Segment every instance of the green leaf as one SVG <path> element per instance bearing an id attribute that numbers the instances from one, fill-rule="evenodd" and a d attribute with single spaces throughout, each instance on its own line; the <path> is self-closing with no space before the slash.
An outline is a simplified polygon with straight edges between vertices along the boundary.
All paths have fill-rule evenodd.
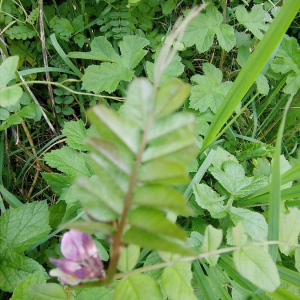
<path id="1" fill-rule="evenodd" d="M 105 140 L 109 141 L 113 143 L 118 143 L 120 146 L 125 145 L 135 154 L 138 150 L 139 143 L 140 137 L 140 133 L 137 127 L 135 126 L 129 121 L 124 118 L 120 117 L 116 112 L 102 105 L 95 107 L 90 111 L 89 116 L 90 120 L 96 128 L 99 133 L 100 137 Z"/>
<path id="2" fill-rule="evenodd" d="M 221 229 L 217 229 L 210 225 L 209 224 L 206 228 L 203 243 L 200 249 L 201 253 L 205 253 L 214 251 L 218 249 L 221 243 L 223 238 L 223 234 Z M 219 255 L 212 255 L 205 259 L 213 266 L 216 265 L 219 258 Z"/>
<path id="3" fill-rule="evenodd" d="M 176 53 L 172 61 L 164 71 L 160 79 L 160 83 L 159 84 L 160 86 L 172 79 L 178 77 L 182 74 L 184 70 L 184 66 L 181 61 L 181 57 Z M 154 63 L 147 61 L 146 64 L 146 72 L 148 76 L 149 79 L 153 82 L 154 82 Z M 157 52 L 155 56 L 156 59 L 159 55 L 159 52 Z"/>
<path id="4" fill-rule="evenodd" d="M 61 285 L 54 283 L 45 283 L 47 284 L 31 285 L 28 291 L 30 296 L 35 300 L 74 300 L 74 296 L 68 296 L 68 294 Z"/>
<path id="5" fill-rule="evenodd" d="M 83 206 L 90 215 L 97 220 L 106 222 L 111 221 L 116 219 L 118 215 L 121 215 L 123 208 L 123 200 L 120 194 L 115 191 L 108 186 L 105 186 L 103 182 L 99 180 L 95 175 L 90 178 L 83 178 L 79 179 L 74 187 L 77 197 Z"/>
<path id="6" fill-rule="evenodd" d="M 143 129 L 146 127 L 150 113 L 153 108 L 153 100 L 152 102 L 153 89 L 152 85 L 148 80 L 144 78 L 139 78 L 141 79 L 136 79 L 131 82 L 128 88 L 127 97 L 125 103 L 121 106 L 120 111 L 121 116 L 128 118 L 130 120 L 140 128 Z"/>
<path id="7" fill-rule="evenodd" d="M 128 69 L 133 70 L 139 63 L 147 53 L 147 52 L 148 51 L 143 49 L 148 45 L 149 45 L 149 41 L 145 38 L 139 36 L 133 35 L 135 36 L 124 36 L 123 40 L 121 41 L 119 45 L 121 53 L 121 64 Z"/>
<path id="8" fill-rule="evenodd" d="M 243 246 L 240 250 L 234 251 L 233 256 L 234 263 L 238 271 L 243 277 L 247 279 L 252 283 L 256 285 L 260 288 L 265 290 L 269 292 L 273 292 L 280 284 L 280 280 L 276 266 L 268 252 L 263 249 L 263 248 L 248 244 Z"/>
<path id="9" fill-rule="evenodd" d="M 111 93 L 116 90 L 117 87 L 121 80 L 129 82 L 132 78 L 134 74 L 133 70 L 129 70 L 122 66 L 117 64 L 107 63 L 102 63 L 100 66 L 92 65 L 88 67 L 85 71 L 85 73 L 82 78 L 83 83 L 82 86 L 83 89 L 97 93 L 104 91 Z"/>
<path id="10" fill-rule="evenodd" d="M 186 201 L 180 192 L 172 188 L 161 185 L 145 185 L 137 189 L 136 189 L 132 200 L 134 204 L 141 206 L 152 207 L 158 209 L 175 212 L 181 215 L 191 214 L 191 211 L 186 204 Z"/>
<path id="11" fill-rule="evenodd" d="M 119 258 L 117 267 L 119 271 L 124 272 L 128 272 L 134 269 L 134 268 L 138 261 L 140 253 L 140 247 L 135 245 L 129 245 L 126 247 L 122 248 L 120 257 Z"/>
<path id="12" fill-rule="evenodd" d="M 210 5 L 206 10 L 206 14 L 201 13 L 195 18 L 190 22 L 186 29 L 184 36 L 183 41 L 187 47 L 191 47 L 195 44 L 198 51 L 201 53 L 205 52 L 212 46 L 215 35 L 217 35 L 217 38 L 221 47 L 228 52 L 233 48 L 236 42 L 234 31 L 233 27 L 223 23 L 223 15 L 219 12 L 215 6 Z"/>
<path id="13" fill-rule="evenodd" d="M 41 239 L 45 237 L 49 233 L 51 229 L 48 224 L 49 220 L 49 214 L 48 207 L 46 201 L 38 201 L 26 204 L 25 204 L 17 208 L 11 208 L 5 211 L 0 218 L 0 231 L 2 239 L 0 242 L 0 248 L 3 249 L 9 247 L 14 249 L 19 252 L 21 252 L 27 249 L 32 246 Z"/>
<path id="14" fill-rule="evenodd" d="M 85 59 L 96 60 L 120 63 L 120 57 L 116 53 L 109 41 L 108 41 L 106 37 L 102 36 L 101 36 L 94 38 L 91 44 L 91 51 L 89 52 L 70 52 L 67 57 L 74 58 Z"/>
<path id="15" fill-rule="evenodd" d="M 252 240 L 257 241 L 261 241 L 266 239 L 267 238 L 268 230 L 268 225 L 263 215 L 259 213 L 251 211 L 247 209 L 231 207 L 229 211 L 229 214 L 231 219 L 234 224 L 234 225 L 238 225 L 240 222 L 243 226 L 244 232 L 248 234 L 251 238 Z"/>
<path id="16" fill-rule="evenodd" d="M 244 168 L 239 164 L 233 161 L 228 161 L 223 164 L 223 170 L 215 167 L 211 168 L 211 173 L 222 185 L 229 193 L 236 197 L 245 197 L 252 194 L 256 191 L 268 184 L 268 178 L 263 176 L 255 177 L 257 176 L 251 177 L 246 177 Z"/>
<path id="17" fill-rule="evenodd" d="M 179 163 L 161 159 L 155 159 L 154 161 L 148 162 L 141 166 L 139 170 L 137 176 L 138 180 L 144 183 L 159 184 L 171 185 L 176 184 L 183 184 L 188 183 L 188 178 L 186 174 L 186 168 Z"/>
<path id="18" fill-rule="evenodd" d="M 61 223 L 66 211 L 66 202 L 64 201 L 60 201 L 48 207 L 50 215 L 49 216 L 49 225 L 52 227 L 50 228 L 56 229 Z"/>
<path id="19" fill-rule="evenodd" d="M 266 22 L 272 21 L 268 13 L 264 11 L 263 7 L 262 5 L 258 5 L 254 6 L 253 7 L 250 13 L 248 13 L 245 7 L 241 5 L 236 8 L 236 14 L 237 20 L 253 33 L 255 37 L 259 38 L 257 39 L 262 39 L 263 35 L 263 31 L 264 32 L 267 30 L 268 26 L 267 27 Z"/>
<path id="20" fill-rule="evenodd" d="M 133 227 L 145 230 L 149 232 L 156 233 L 160 235 L 171 236 L 169 237 L 182 240 L 186 240 L 185 232 L 181 229 L 175 224 L 167 219 L 165 215 L 160 211 L 153 208 L 145 208 L 141 207 L 135 209 L 130 212 L 128 217 L 128 221 Z"/>
<path id="21" fill-rule="evenodd" d="M 294 252 L 296 248 L 290 245 L 297 245 L 298 243 L 298 237 L 300 233 L 300 211 L 297 207 L 289 208 L 289 211 L 285 211 L 284 207 L 281 208 L 280 218 L 279 237 L 279 241 L 285 243 L 283 244 L 279 244 L 279 248 L 281 252 L 287 256 L 291 256 Z"/>
<path id="22" fill-rule="evenodd" d="M 67 41 L 75 31 L 71 23 L 68 19 L 64 18 L 60 18 L 56 16 L 55 16 L 50 20 L 49 25 L 53 30 L 54 32 L 58 33 L 61 37 L 63 39 Z"/>
<path id="23" fill-rule="evenodd" d="M 158 118 L 166 115 L 172 112 L 181 106 L 187 98 L 189 94 L 190 90 L 190 85 L 185 83 L 178 79 L 171 79 L 161 86 L 161 87 L 158 91 L 155 104 L 155 114 Z"/>
<path id="24" fill-rule="evenodd" d="M 74 121 L 66 122 L 64 128 L 62 132 L 67 138 L 67 144 L 72 148 L 76 150 L 86 151 L 88 150 L 86 145 L 85 144 L 85 140 L 88 136 L 87 131 L 82 120 L 78 120 L 80 121 Z"/>
<path id="25" fill-rule="evenodd" d="M 75 179 L 75 177 L 73 176 L 67 176 L 63 174 L 53 173 L 42 173 L 42 176 L 47 182 L 50 186 L 53 191 L 58 195 L 61 195 L 66 189 L 70 188 Z"/>
<path id="26" fill-rule="evenodd" d="M 98 222 L 90 221 L 78 221 L 76 222 L 71 222 L 63 224 L 59 227 L 66 229 L 71 229 L 73 228 L 77 230 L 91 234 L 99 232 L 101 232 L 104 234 L 108 236 L 112 234 L 115 230 L 113 227 L 107 224 Z"/>
<path id="27" fill-rule="evenodd" d="M 0 106 L 5 108 L 15 104 L 18 103 L 22 96 L 23 92 L 22 88 L 18 86 L 11 86 L 9 87 L 5 87 L 0 89 Z"/>
<path id="28" fill-rule="evenodd" d="M 15 72 L 16 72 L 18 66 L 19 58 L 18 56 L 12 56 L 8 58 L 0 65 L 0 89 L 6 87 L 13 77 Z M 0 98 L 1 100 L 3 99 L 1 98 Z"/>
<path id="29" fill-rule="evenodd" d="M 195 158 L 198 152 L 198 149 L 195 142 L 195 120 L 193 114 L 182 113 L 178 114 L 173 114 L 157 120 L 150 129 L 148 139 L 149 143 L 147 148 L 143 154 L 142 161 L 145 162 L 161 157 L 165 157 L 182 164 L 189 163 Z"/>
<path id="30" fill-rule="evenodd" d="M 163 300 L 163 297 L 161 293 L 159 285 L 152 278 L 147 275 L 139 274 L 134 274 L 120 281 L 115 290 L 113 299 L 116 300 L 120 299 L 125 300 Z"/>
<path id="31" fill-rule="evenodd" d="M 96 287 L 98 288 L 92 287 L 94 288 L 88 288 L 84 289 L 76 290 L 76 300 L 111 300 L 113 299 L 114 289 L 112 289 L 104 287 Z"/>
<path id="32" fill-rule="evenodd" d="M 162 12 L 164 15 L 168 15 L 169 14 L 175 9 L 176 5 L 174 1 L 175 0 L 168 0 L 160 6 L 162 6 Z"/>
<path id="33" fill-rule="evenodd" d="M 145 230 L 137 228 L 131 227 L 124 235 L 124 242 L 135 244 L 150 249 L 168 252 L 181 254 L 186 255 L 191 255 L 195 253 L 192 250 L 188 248 L 187 244 L 181 240 L 176 239 L 168 236 L 162 235 Z"/>
<path id="34" fill-rule="evenodd" d="M 300 274 L 300 249 L 298 248 L 296 248 L 295 251 L 295 267 Z"/>
<path id="35" fill-rule="evenodd" d="M 31 285 L 32 286 L 33 285 L 46 283 L 46 281 L 44 277 L 44 274 L 40 272 L 37 272 L 33 274 L 28 276 L 22 281 L 21 282 L 14 291 L 13 295 L 11 299 L 12 300 L 32 300 L 32 298 L 30 297 L 28 292 Z"/>
<path id="36" fill-rule="evenodd" d="M 221 70 L 209 63 L 205 63 L 203 66 L 203 70 L 205 75 L 195 75 L 191 77 L 191 80 L 198 84 L 191 87 L 190 107 L 200 111 L 201 112 L 205 112 L 209 108 L 215 113 L 230 89 L 233 83 L 229 81 L 223 82 L 222 81 L 223 76 Z"/>
<path id="37" fill-rule="evenodd" d="M 28 276 L 33 274 L 37 272 L 42 272 L 46 276 L 44 268 L 38 263 L 34 260 L 25 256 L 10 250 L 5 251 L 7 252 L 2 252 L 0 256 L 0 287 L 3 291 L 12 292 L 16 289 L 19 284 Z"/>
<path id="38" fill-rule="evenodd" d="M 74 177 L 83 176 L 89 176 L 91 175 L 86 163 L 87 159 L 87 155 L 85 153 L 81 153 L 69 147 L 65 146 L 63 148 L 51 151 L 50 153 L 46 153 L 44 157 L 48 165 Z"/>
<path id="39" fill-rule="evenodd" d="M 276 73 L 280 73 L 284 74 L 293 71 L 297 74 L 300 74 L 300 49 L 298 49 L 297 39 L 293 38 L 283 38 L 282 42 L 276 54 L 276 58 L 271 62 L 271 67 Z"/>
<path id="40" fill-rule="evenodd" d="M 184 299 L 195 300 L 198 298 L 193 294 L 193 289 L 191 285 L 191 281 L 193 276 L 191 269 L 191 263 L 185 262 L 176 262 L 173 266 L 165 268 L 162 275 L 162 287 L 169 298 L 173 300 L 180 300 Z"/>
<path id="41" fill-rule="evenodd" d="M 0 108 L 0 120 L 7 120 L 9 118 L 10 114 L 6 109 L 2 108 Z"/>
<path id="42" fill-rule="evenodd" d="M 214 191 L 208 186 L 205 184 L 195 184 L 193 188 L 196 202 L 198 203 L 201 208 L 208 210 L 212 217 L 218 219 L 220 219 L 226 217 L 227 213 L 225 209 L 227 208 L 223 206 L 224 201 L 222 197 L 221 197 Z"/>

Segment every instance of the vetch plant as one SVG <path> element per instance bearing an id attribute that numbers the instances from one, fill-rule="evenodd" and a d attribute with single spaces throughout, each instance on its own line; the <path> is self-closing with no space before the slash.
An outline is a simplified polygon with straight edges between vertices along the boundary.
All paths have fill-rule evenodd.
<path id="1" fill-rule="evenodd" d="M 57 259 L 50 258 L 49 260 L 58 268 L 51 270 L 49 274 L 52 276 L 58 277 L 62 284 L 66 284 L 75 285 L 85 280 L 94 278 L 105 279 L 105 273 L 103 269 L 102 261 L 100 260 L 97 248 L 90 235 L 73 229 L 63 235 L 61 243 L 61 251 L 65 258 Z"/>

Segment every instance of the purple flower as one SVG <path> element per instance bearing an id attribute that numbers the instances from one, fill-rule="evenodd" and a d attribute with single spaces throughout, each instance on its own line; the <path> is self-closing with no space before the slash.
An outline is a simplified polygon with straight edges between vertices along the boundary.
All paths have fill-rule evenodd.
<path id="1" fill-rule="evenodd" d="M 76 285 L 85 280 L 96 278 L 105 278 L 102 261 L 100 259 L 97 249 L 90 235 L 76 230 L 72 229 L 63 235 L 61 243 L 61 251 L 65 258 L 58 259 L 48 258 L 57 268 L 50 271 L 50 276 L 58 277 L 62 284 Z"/>

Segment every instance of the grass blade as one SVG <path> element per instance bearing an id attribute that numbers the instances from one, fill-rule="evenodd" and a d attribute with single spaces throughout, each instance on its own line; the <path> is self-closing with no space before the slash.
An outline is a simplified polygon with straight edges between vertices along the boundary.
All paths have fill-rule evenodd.
<path id="1" fill-rule="evenodd" d="M 268 240 L 275 241 L 279 240 L 279 233 L 280 215 L 281 193 L 281 184 L 280 165 L 281 145 L 287 113 L 290 105 L 293 99 L 292 95 L 286 105 L 284 110 L 282 120 L 278 132 L 276 142 L 275 152 L 272 163 L 271 178 L 270 203 L 269 207 L 268 230 Z M 274 262 L 276 262 L 277 258 L 278 248 L 278 244 L 274 244 L 269 246 L 269 252 Z"/>

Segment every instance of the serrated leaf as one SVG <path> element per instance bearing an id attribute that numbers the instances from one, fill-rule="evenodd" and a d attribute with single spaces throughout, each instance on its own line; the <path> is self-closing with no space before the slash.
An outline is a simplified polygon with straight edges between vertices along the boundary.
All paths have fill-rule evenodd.
<path id="1" fill-rule="evenodd" d="M 99 36 L 94 38 L 91 44 L 91 51 L 89 52 L 69 52 L 68 57 L 72 58 L 87 59 L 105 61 L 111 62 L 120 63 L 120 58 L 118 54 L 117 55 L 111 44 L 107 39 L 107 38 L 103 36 Z"/>
<path id="2" fill-rule="evenodd" d="M 244 232 L 248 234 L 254 241 L 261 241 L 266 239 L 267 238 L 268 230 L 268 226 L 266 221 L 263 215 L 259 213 L 251 211 L 247 209 L 231 207 L 229 211 L 229 214 L 232 221 L 237 226 L 240 222 L 243 226 Z"/>
<path id="3" fill-rule="evenodd" d="M 113 143 L 117 143 L 118 142 L 125 145 L 135 154 L 138 150 L 139 142 L 140 138 L 140 134 L 139 129 L 127 120 L 121 117 L 114 111 L 102 105 L 95 107 L 90 111 L 89 116 L 90 120 L 96 128 L 99 133 L 100 137 L 105 140 L 109 141 Z"/>
<path id="4" fill-rule="evenodd" d="M 50 228 L 56 229 L 60 224 L 61 223 L 66 211 L 66 202 L 64 201 L 60 201 L 48 207 L 50 213 L 49 218 L 49 225 L 52 227 Z"/>
<path id="5" fill-rule="evenodd" d="M 257 177 L 256 176 L 252 177 L 246 177 L 244 168 L 236 162 L 232 161 L 227 162 L 223 163 L 223 167 L 224 171 L 219 168 L 213 167 L 210 169 L 212 174 L 222 185 L 229 193 L 236 197 L 245 197 L 253 193 L 257 190 L 267 185 L 268 183 L 268 178 L 263 176 Z"/>
<path id="6" fill-rule="evenodd" d="M 279 240 L 281 243 L 279 244 L 279 248 L 281 252 L 287 256 L 291 256 L 296 248 L 291 245 L 297 245 L 298 243 L 298 237 L 300 233 L 300 211 L 298 208 L 294 207 L 289 208 L 289 211 L 282 211 L 284 210 L 283 206 L 280 215 Z"/>
<path id="7" fill-rule="evenodd" d="M 37 272 L 33 274 L 28 276 L 22 281 L 21 282 L 14 291 L 13 295 L 11 299 L 12 300 L 32 300 L 31 296 L 29 296 L 28 291 L 31 285 L 32 286 L 33 285 L 46 283 L 46 281 L 44 277 L 44 274 L 40 272 Z"/>
<path id="8" fill-rule="evenodd" d="M 193 294 L 193 289 L 191 285 L 191 281 L 193 276 L 191 269 L 191 263 L 185 262 L 176 262 L 173 266 L 165 268 L 162 275 L 162 287 L 169 298 L 173 300 L 180 300 L 184 299 L 195 300 L 198 298 Z"/>
<path id="9" fill-rule="evenodd" d="M 22 96 L 23 92 L 22 88 L 18 86 L 11 86 L 9 87 L 5 87 L 0 89 L 0 106 L 5 108 L 16 104 L 18 103 Z"/>
<path id="10" fill-rule="evenodd" d="M 0 247 L 2 250 L 8 247 L 16 251 L 21 252 L 27 249 L 46 236 L 47 236 L 51 229 L 48 224 L 49 220 L 49 214 L 48 207 L 46 201 L 41 201 L 25 204 L 17 208 L 11 208 L 5 211 L 0 218 L 0 232 L 1 234 Z"/>
<path id="11" fill-rule="evenodd" d="M 161 293 L 159 285 L 152 278 L 147 275 L 141 274 L 134 274 L 120 281 L 115 290 L 113 299 L 116 300 L 120 299 L 125 300 L 163 300 L 163 297 Z"/>
<path id="12" fill-rule="evenodd" d="M 49 24 L 53 31 L 59 34 L 64 40 L 68 40 L 75 31 L 71 23 L 68 19 L 64 18 L 60 18 L 56 16 L 55 16 L 50 20 Z"/>
<path id="13" fill-rule="evenodd" d="M 160 81 L 159 85 L 161 86 L 165 83 L 174 78 L 178 77 L 182 74 L 184 70 L 184 66 L 181 61 L 181 57 L 176 53 L 172 61 L 164 71 L 160 79 Z M 154 63 L 147 61 L 146 64 L 146 72 L 148 76 L 149 79 L 153 82 L 154 82 Z M 155 56 L 157 58 L 159 54 L 159 52 L 157 52 Z"/>
<path id="14" fill-rule="evenodd" d="M 0 66 L 0 89 L 6 87 L 13 77 L 15 72 L 16 72 L 18 66 L 19 58 L 18 56 L 10 56 L 12 57 L 8 57 L 5 61 L 4 60 Z M 3 99 L 1 98 L 0 98 L 1 100 Z"/>
<path id="15" fill-rule="evenodd" d="M 155 104 L 155 114 L 158 118 L 168 114 L 172 112 L 181 106 L 187 98 L 189 94 L 190 90 L 190 85 L 185 83 L 178 79 L 171 79 L 161 86 L 161 87 L 158 91 Z"/>
<path id="16" fill-rule="evenodd" d="M 210 225 L 209 224 L 206 228 L 204 236 L 203 244 L 201 246 L 200 251 L 203 253 L 211 252 L 217 250 L 219 247 L 221 243 L 223 238 L 223 234 L 221 229 L 217 229 Z M 209 264 L 213 266 L 216 265 L 219 258 L 219 255 L 211 255 L 206 259 L 209 263 Z"/>
<path id="17" fill-rule="evenodd" d="M 137 228 L 142 229 L 149 232 L 156 233 L 160 235 L 170 236 L 171 238 L 175 238 L 181 240 L 186 240 L 185 232 L 181 229 L 175 224 L 167 219 L 165 215 L 160 211 L 156 209 L 152 208 L 147 208 L 141 207 L 133 210 L 129 213 L 128 220 L 129 224 Z"/>
<path id="18" fill-rule="evenodd" d="M 191 80 L 198 84 L 194 85 L 191 89 L 190 103 L 190 107 L 200 111 L 201 112 L 205 112 L 209 108 L 215 113 L 230 89 L 233 83 L 229 81 L 223 82 L 222 81 L 223 76 L 221 71 L 210 63 L 206 63 L 202 65 L 205 75 L 196 75 L 192 76 Z"/>
<path id="19" fill-rule="evenodd" d="M 280 284 L 280 280 L 276 266 L 268 252 L 263 249 L 263 248 L 248 244 L 243 246 L 240 250 L 234 251 L 233 256 L 233 260 L 236 267 L 239 273 L 245 278 L 260 288 L 265 290 L 269 292 L 273 292 Z"/>
<path id="20" fill-rule="evenodd" d="M 121 65 L 109 63 L 102 63 L 100 66 L 96 65 L 92 65 L 88 67 L 85 71 L 85 73 L 82 78 L 82 83 L 83 81 L 82 87 L 83 89 L 97 93 L 104 91 L 111 93 L 116 90 L 116 89 L 121 80 L 129 82 L 132 78 L 135 73 L 131 70 L 127 69 Z"/>
<path id="21" fill-rule="evenodd" d="M 43 284 L 35 285 L 30 286 L 29 290 L 28 291 L 30 296 L 35 300 L 74 300 L 74 298 L 71 294 L 70 297 L 68 294 L 61 285 L 54 283 L 47 283 Z"/>
<path id="22" fill-rule="evenodd" d="M 271 68 L 277 73 L 282 73 L 284 74 L 290 71 L 294 71 L 296 74 L 300 74 L 300 49 L 298 49 L 297 39 L 293 38 L 283 38 L 283 39 L 278 50 L 276 54 L 276 58 L 271 62 Z"/>
<path id="23" fill-rule="evenodd" d="M 67 138 L 67 144 L 72 148 L 76 150 L 87 151 L 87 147 L 85 144 L 85 140 L 87 137 L 87 131 L 82 120 L 78 120 L 80 121 L 74 121 L 66 122 L 62 131 L 62 132 Z"/>
<path id="24" fill-rule="evenodd" d="M 74 187 L 78 199 L 86 210 L 88 214 L 92 216 L 94 219 L 105 222 L 111 221 L 116 219 L 118 215 L 121 215 L 123 208 L 123 202 L 120 194 L 113 190 L 109 187 L 104 185 L 97 177 L 93 176 L 87 179 L 83 178 L 79 179 Z"/>
<path id="25" fill-rule="evenodd" d="M 121 53 L 121 61 L 122 65 L 128 69 L 129 69 L 133 70 L 139 63 L 147 53 L 147 51 L 143 49 L 148 45 L 149 45 L 149 41 L 145 38 L 135 35 L 133 36 L 124 36 L 123 40 L 121 41 L 119 45 Z"/>
<path id="26" fill-rule="evenodd" d="M 223 198 L 222 198 L 214 191 L 208 186 L 205 184 L 196 184 L 193 188 L 196 202 L 198 203 L 201 208 L 208 210 L 212 217 L 215 218 L 220 219 L 226 217 L 227 213 L 225 209 L 227 208 L 223 206 L 224 202 Z"/>
<path id="27" fill-rule="evenodd" d="M 87 155 L 85 153 L 81 153 L 67 146 L 63 147 L 63 148 L 51 151 L 50 153 L 46 153 L 44 157 L 48 165 L 54 168 L 56 168 L 62 172 L 64 172 L 69 175 L 74 177 L 83 176 L 89 176 L 91 175 L 86 163 L 87 159 Z"/>
<path id="28" fill-rule="evenodd" d="M 164 210 L 171 211 L 178 213 L 182 215 L 190 214 L 191 212 L 187 206 L 184 198 L 181 193 L 176 190 L 172 188 L 161 185 L 145 185 L 135 190 L 133 198 L 133 203 L 142 206 L 151 207 Z"/>
<path id="29" fill-rule="evenodd" d="M 124 272 L 128 272 L 134 269 L 134 268 L 138 261 L 140 253 L 140 247 L 135 245 L 128 245 L 127 247 L 123 247 L 118 261 L 118 265 L 117 267 L 119 271 Z"/>
<path id="30" fill-rule="evenodd" d="M 153 102 L 152 98 L 153 90 L 152 84 L 145 78 L 139 78 L 141 79 L 136 79 L 131 82 L 128 88 L 127 97 L 125 103 L 121 106 L 120 110 L 120 114 L 124 117 L 126 117 L 142 129 L 146 127 L 150 113 L 153 108 Z"/>
<path id="31" fill-rule="evenodd" d="M 38 263 L 34 260 L 25 256 L 10 250 L 5 251 L 7 252 L 2 252 L 0 256 L 0 288 L 4 291 L 13 292 L 20 283 L 28 276 L 37 272 L 42 272 L 46 276 L 44 268 Z"/>
<path id="32" fill-rule="evenodd" d="M 47 182 L 50 186 L 53 191 L 58 195 L 59 195 L 64 192 L 63 191 L 71 186 L 75 179 L 75 177 L 73 176 L 67 176 L 63 174 L 55 173 L 42 173 L 42 176 Z"/>
<path id="33" fill-rule="evenodd" d="M 236 42 L 234 31 L 233 27 L 223 23 L 223 15 L 219 12 L 215 6 L 210 5 L 206 10 L 206 14 L 202 13 L 192 20 L 187 27 L 184 36 L 183 41 L 185 45 L 189 47 L 195 45 L 200 54 L 201 53 L 205 52 L 212 46 L 215 35 L 216 35 L 220 45 L 224 50 L 229 51 L 233 48 Z"/>
<path id="34" fill-rule="evenodd" d="M 254 5 L 250 13 L 248 13 L 245 7 L 241 5 L 236 8 L 236 14 L 237 20 L 253 33 L 255 37 L 259 38 L 257 39 L 262 39 L 263 35 L 263 31 L 264 33 L 266 31 L 268 27 L 266 23 L 267 22 L 271 21 L 271 19 L 268 13 L 264 11 L 263 6 L 261 5 Z"/>

